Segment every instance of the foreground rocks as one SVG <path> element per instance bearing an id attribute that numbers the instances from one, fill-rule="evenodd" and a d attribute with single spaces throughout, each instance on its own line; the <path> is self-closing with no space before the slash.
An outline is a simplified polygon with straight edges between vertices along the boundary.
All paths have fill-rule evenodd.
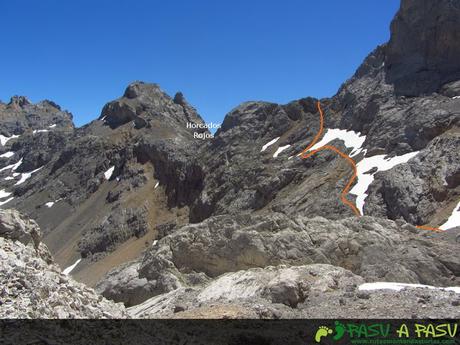
<path id="1" fill-rule="evenodd" d="M 311 219 L 300 216 L 292 218 L 279 213 L 260 216 L 246 215 L 213 217 L 199 224 L 188 225 L 158 241 L 156 245 L 151 247 L 145 255 L 139 270 L 140 276 L 152 280 L 201 272 L 210 277 L 215 277 L 224 273 L 244 269 L 284 264 L 295 266 L 316 263 L 330 264 L 346 268 L 370 281 L 380 280 L 439 285 L 460 283 L 460 258 L 455 254 L 460 248 L 458 243 L 450 243 L 427 238 L 430 234 L 403 222 L 397 222 L 369 217 L 355 217 L 334 221 L 319 217 Z"/>
<path id="2" fill-rule="evenodd" d="M 381 290 L 371 291 L 360 291 L 359 286 L 365 280 L 345 269 L 328 265 L 314 264 L 311 265 L 291 267 L 282 266 L 252 269 L 225 274 L 204 287 L 194 288 L 181 288 L 150 299 L 143 303 L 127 309 L 133 318 L 202 318 L 206 319 L 223 318 L 277 319 L 282 318 L 349 318 L 357 314 L 362 318 L 458 318 L 459 313 L 460 294 L 450 291 L 435 290 L 424 288 L 407 288 L 402 291 Z"/>
<path id="3" fill-rule="evenodd" d="M 120 303 L 111 302 L 84 285 L 63 274 L 53 260 L 46 246 L 41 242 L 40 231 L 36 223 L 14 210 L 0 210 L 0 317 L 7 318 L 268 318 L 333 318 L 359 315 L 363 318 L 388 317 L 446 317 L 455 318 L 459 316 L 460 294 L 447 289 L 407 287 L 401 291 L 381 290 L 369 291 L 360 289 L 365 282 L 390 281 L 442 284 L 446 286 L 458 285 L 460 273 L 457 254 L 459 243 L 455 241 L 456 233 L 425 235 L 409 225 L 369 217 L 333 221 L 322 218 L 308 219 L 301 217 L 292 220 L 281 214 L 267 216 L 213 217 L 202 223 L 173 229 L 149 248 L 142 259 L 127 263 L 109 273 L 96 287 L 106 297 L 131 307 L 127 309 Z M 421 246 L 424 250 L 417 249 L 416 244 L 427 242 Z"/>
<path id="4" fill-rule="evenodd" d="M 456 305 L 460 296 L 452 291 L 408 288 L 401 292 L 385 290 L 360 291 L 359 287 L 366 282 L 392 282 L 426 284 L 437 286 L 460 286 L 460 260 L 456 254 L 460 245 L 455 239 L 455 235 L 428 233 L 402 221 L 395 222 L 371 217 L 351 218 L 334 221 L 319 217 L 312 219 L 299 216 L 292 219 L 280 213 L 260 216 L 249 215 L 212 217 L 202 223 L 185 226 L 169 233 L 148 249 L 141 260 L 129 263 L 114 270 L 98 283 L 96 290 L 108 298 L 125 303 L 134 317 L 237 318 L 347 317 L 352 313 L 361 317 L 445 317 L 445 312 L 453 317 L 460 314 Z M 419 312 L 420 302 L 427 306 Z"/>
<path id="5" fill-rule="evenodd" d="M 0 318 L 117 318 L 128 317 L 123 306 L 109 301 L 98 295 L 91 289 L 75 281 L 61 272 L 58 266 L 54 264 L 48 249 L 40 240 L 40 231 L 36 223 L 25 218 L 15 210 L 0 210 L 0 307 Z"/>

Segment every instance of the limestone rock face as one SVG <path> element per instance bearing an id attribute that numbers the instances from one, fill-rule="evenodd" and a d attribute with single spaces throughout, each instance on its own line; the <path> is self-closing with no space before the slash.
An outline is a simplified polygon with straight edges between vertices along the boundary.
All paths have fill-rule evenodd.
<path id="1" fill-rule="evenodd" d="M 391 36 L 387 49 L 386 65 L 389 80 L 395 84 L 395 90 L 398 94 L 413 96 L 435 92 L 445 83 L 460 79 L 460 63 L 458 58 L 460 54 L 460 5 L 458 1 L 444 0 L 438 1 L 420 0 L 402 0 L 400 9 L 393 20 L 391 27 Z"/>
<path id="2" fill-rule="evenodd" d="M 57 265 L 55 265 L 47 248 L 41 241 L 39 229 L 35 222 L 28 220 L 15 210 L 1 210 L 0 215 L 0 280 L 2 288 L 0 295 L 0 318 L 113 318 L 128 317 L 122 305 L 118 305 L 99 296 L 91 289 L 62 273 Z"/>
<path id="3" fill-rule="evenodd" d="M 330 264 L 346 268 L 368 280 L 400 281 L 409 283 L 438 284 L 451 284 L 459 279 L 457 268 L 460 261 L 454 257 L 459 244 L 434 241 L 426 237 L 426 233 L 408 224 L 395 222 L 369 217 L 355 218 L 333 221 L 318 217 L 311 219 L 300 216 L 292 219 L 281 214 L 275 214 L 268 216 L 258 216 L 244 215 L 232 217 L 225 216 L 213 217 L 202 223 L 186 226 L 163 238 L 146 252 L 139 270 L 140 276 L 151 280 L 156 279 L 163 274 L 174 274 L 178 276 L 183 273 L 202 272 L 212 278 L 228 272 L 257 267 L 275 266 L 282 264 L 295 266 L 316 263 Z M 458 263 L 447 268 L 442 261 L 453 261 Z M 423 270 L 419 269 L 423 264 Z"/>
<path id="4" fill-rule="evenodd" d="M 432 219 L 438 219 L 439 224 L 444 217 L 439 211 L 445 209 L 452 210 L 457 204 L 458 195 L 460 195 L 460 162 L 457 151 L 460 146 L 460 131 L 449 131 L 437 137 L 412 160 L 407 163 L 376 175 L 376 181 L 371 185 L 365 213 L 393 219 L 403 218 L 414 224 L 427 224 Z"/>
<path id="5" fill-rule="evenodd" d="M 138 269 L 140 264 L 138 261 L 133 261 L 125 264 L 112 270 L 96 285 L 95 290 L 105 297 L 116 302 L 122 302 L 128 307 L 140 304 L 151 297 L 162 293 L 165 291 L 173 290 L 181 286 L 178 284 L 165 287 L 168 282 L 167 280 L 161 281 L 158 280 L 152 281 L 139 277 Z"/>
<path id="6" fill-rule="evenodd" d="M 38 247 L 41 241 L 40 236 L 41 236 L 39 227 L 34 221 L 26 218 L 21 214 L 17 211 L 12 209 L 8 209 L 6 210 L 0 210 L 0 236 L 7 239 L 14 241 L 18 241 L 26 245 L 31 244 L 35 247 Z"/>
<path id="7" fill-rule="evenodd" d="M 224 274 L 208 284 L 191 288 L 180 288 L 152 298 L 127 310 L 131 316 L 137 318 L 232 318 L 247 318 L 252 319 L 263 318 L 336 318 L 359 314 L 364 318 L 373 316 L 386 317 L 408 317 L 412 314 L 428 316 L 459 315 L 455 305 L 458 303 L 454 292 L 425 288 L 407 287 L 401 291 L 383 290 L 360 290 L 364 280 L 351 272 L 342 268 L 324 264 L 314 264 L 310 265 L 287 267 L 282 265 L 274 267 L 256 268 Z"/>
<path id="8" fill-rule="evenodd" d="M 294 317 L 308 312 L 312 298 L 319 303 L 321 291 L 324 299 L 345 305 L 353 304 L 352 300 L 359 291 L 359 286 L 365 282 L 395 282 L 441 286 L 454 286 L 460 283 L 460 262 L 456 254 L 460 244 L 448 236 L 443 237 L 435 233 L 428 233 L 402 221 L 395 222 L 372 217 L 350 218 L 334 221 L 319 217 L 311 219 L 300 216 L 291 219 L 281 213 L 261 216 L 248 215 L 212 217 L 202 223 L 189 225 L 177 229 L 166 235 L 146 251 L 141 262 L 134 262 L 114 270 L 99 282 L 97 290 L 105 296 L 116 301 L 123 301 L 130 309 L 134 316 L 150 317 L 154 315 L 165 317 L 184 315 L 195 316 L 213 312 L 211 305 L 225 305 L 224 310 L 236 305 L 234 312 L 242 317 Z M 454 296 L 441 292 L 447 304 Z M 390 295 L 391 303 L 397 304 L 397 297 Z M 327 311 L 319 308 L 321 316 Z M 410 297 L 405 303 L 411 306 Z M 384 298 L 376 292 L 377 299 Z M 377 308 L 384 309 L 384 303 Z M 211 309 L 202 310 L 199 306 Z"/>

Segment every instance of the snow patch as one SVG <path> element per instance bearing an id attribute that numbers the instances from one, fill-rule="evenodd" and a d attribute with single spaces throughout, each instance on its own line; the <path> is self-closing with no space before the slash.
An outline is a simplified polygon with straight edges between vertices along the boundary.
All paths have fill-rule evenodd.
<path id="1" fill-rule="evenodd" d="M 49 209 L 50 208 L 55 204 L 62 200 L 62 198 L 60 198 L 54 201 L 52 201 L 45 203 L 45 207 L 46 205 Z"/>
<path id="2" fill-rule="evenodd" d="M 5 170 L 12 169 L 10 170 L 15 171 L 22 163 L 22 159 L 23 161 L 22 157 L 18 162 L 4 167 L 0 169 L 0 172 Z M 14 177 L 14 174 L 13 175 Z"/>
<path id="3" fill-rule="evenodd" d="M 279 154 L 286 149 L 292 145 L 285 145 L 287 146 L 283 146 L 279 147 L 273 155 L 274 158 L 278 157 Z"/>
<path id="4" fill-rule="evenodd" d="M 55 124 L 53 124 L 48 127 L 50 128 L 54 128 L 58 125 Z"/>
<path id="5" fill-rule="evenodd" d="M 458 95 L 453 97 L 451 98 L 453 99 L 460 99 L 460 95 Z"/>
<path id="6" fill-rule="evenodd" d="M 417 151 L 390 158 L 386 158 L 386 155 L 377 155 L 370 157 L 366 157 L 357 163 L 357 182 L 349 193 L 357 196 L 356 201 L 356 206 L 363 216 L 363 209 L 366 197 L 368 196 L 367 191 L 368 188 L 373 181 L 376 172 L 389 170 L 395 166 L 406 162 L 417 155 L 420 151 Z M 371 174 L 366 174 L 369 170 L 376 168 L 377 170 Z"/>
<path id="7" fill-rule="evenodd" d="M 375 282 L 371 283 L 364 283 L 357 288 L 362 291 L 365 290 L 365 291 L 384 290 L 389 290 L 400 291 L 405 288 L 424 288 L 440 290 L 448 291 L 452 291 L 456 293 L 460 293 L 460 287 L 437 287 L 428 285 L 418 284 L 399 283 L 393 282 Z"/>
<path id="8" fill-rule="evenodd" d="M 5 177 L 4 180 L 12 180 L 15 178 L 11 176 L 7 176 L 9 177 Z"/>
<path id="9" fill-rule="evenodd" d="M 10 140 L 14 138 L 16 138 L 20 136 L 18 135 L 13 135 L 9 137 L 8 137 L 1 135 L 0 136 L 0 142 L 3 147 L 9 140 Z"/>
<path id="10" fill-rule="evenodd" d="M 75 267 L 79 264 L 82 259 L 80 257 L 74 264 L 68 267 L 62 271 L 63 274 L 68 275 L 70 274 L 73 269 L 75 269 Z"/>
<path id="11" fill-rule="evenodd" d="M 46 129 L 41 129 L 39 130 L 33 130 L 32 134 L 33 133 L 34 134 L 38 133 L 47 132 L 50 130 Z"/>
<path id="12" fill-rule="evenodd" d="M 12 157 L 15 153 L 13 151 L 9 151 L 0 155 L 0 158 L 8 158 Z"/>
<path id="13" fill-rule="evenodd" d="M 2 201 L 0 202 L 0 206 L 2 206 L 2 205 L 7 203 L 14 199 L 14 197 L 10 197 L 10 198 L 4 201 Z"/>
<path id="14" fill-rule="evenodd" d="M 439 227 L 440 229 L 445 230 L 456 227 L 460 226 L 460 200 L 459 202 L 454 209 L 451 215 L 446 222 Z"/>
<path id="15" fill-rule="evenodd" d="M 17 181 L 15 185 L 17 185 L 21 184 L 31 177 L 32 175 L 33 174 L 43 168 L 43 166 L 41 167 L 36 169 L 32 171 L 24 173 L 21 174 L 21 177 L 19 181 Z"/>
<path id="16" fill-rule="evenodd" d="M 105 179 L 109 180 L 111 177 L 114 171 L 115 166 L 110 167 L 107 171 L 104 172 Z"/>
<path id="17" fill-rule="evenodd" d="M 362 146 L 366 138 L 366 136 L 359 133 L 351 130 L 335 129 L 327 129 L 327 130 L 322 139 L 312 147 L 309 151 L 312 151 L 318 149 L 323 146 L 336 139 L 342 140 L 347 148 L 353 148 L 352 152 L 350 154 L 350 158 L 362 152 L 366 153 L 366 150 L 362 150 Z"/>
<path id="18" fill-rule="evenodd" d="M 154 187 L 155 190 L 159 185 L 159 182 L 157 182 Z"/>
<path id="19" fill-rule="evenodd" d="M 260 152 L 263 152 L 264 151 L 270 146 L 277 142 L 280 138 L 281 137 L 278 137 L 268 142 L 267 144 L 263 145 L 263 146 Z"/>
<path id="20" fill-rule="evenodd" d="M 12 194 L 9 192 L 4 191 L 6 190 L 0 190 L 0 199 L 2 199 L 9 196 L 10 195 Z"/>

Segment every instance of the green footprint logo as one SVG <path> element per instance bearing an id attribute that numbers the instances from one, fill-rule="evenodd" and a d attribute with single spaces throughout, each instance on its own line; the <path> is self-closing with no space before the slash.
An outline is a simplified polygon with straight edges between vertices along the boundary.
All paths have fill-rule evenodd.
<path id="1" fill-rule="evenodd" d="M 335 333 L 336 333 L 333 338 L 335 341 L 339 340 L 344 336 L 345 332 L 345 327 L 341 322 L 337 321 L 335 321 Z"/>
<path id="2" fill-rule="evenodd" d="M 329 328 L 326 326 L 320 326 L 317 331 L 315 335 L 315 341 L 318 343 L 320 343 L 321 339 L 322 338 L 329 335 L 333 333 L 333 330 Z"/>

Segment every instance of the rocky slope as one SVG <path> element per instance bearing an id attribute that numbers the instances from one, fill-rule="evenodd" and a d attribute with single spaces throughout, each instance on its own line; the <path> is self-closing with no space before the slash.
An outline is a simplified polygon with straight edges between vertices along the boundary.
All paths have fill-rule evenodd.
<path id="1" fill-rule="evenodd" d="M 325 115 L 325 130 L 340 129 L 349 131 L 341 136 L 349 138 L 349 143 L 338 140 L 338 135 L 329 135 L 330 143 L 347 153 L 361 149 L 353 158 L 358 164 L 366 158 L 378 155 L 398 156 L 421 151 L 416 157 L 419 163 L 410 163 L 418 180 L 409 174 L 401 175 L 401 183 L 395 191 L 385 185 L 379 189 L 379 195 L 367 200 L 364 206 L 364 214 L 377 215 L 397 219 L 401 217 L 415 225 L 428 224 L 439 227 L 453 210 L 459 199 L 459 162 L 455 139 L 459 129 L 460 107 L 459 72 L 460 42 L 456 36 L 460 30 L 460 9 L 457 1 L 418 1 L 404 0 L 391 26 L 391 39 L 386 45 L 379 47 L 368 56 L 352 78 L 345 82 L 333 98 L 321 100 Z M 337 199 L 350 176 L 350 166 L 334 152 L 326 151 L 308 160 L 287 157 L 300 153 L 319 131 L 319 116 L 315 100 L 307 98 L 284 105 L 255 102 L 245 103 L 227 115 L 215 140 L 201 149 L 205 167 L 205 187 L 192 209 L 191 221 L 200 221 L 212 215 L 249 210 L 271 209 L 292 215 L 300 213 L 335 218 L 354 214 Z M 436 169 L 438 183 L 431 185 L 426 176 Z M 450 151 L 453 155 L 437 159 L 433 155 L 440 155 L 440 151 Z M 279 137 L 277 141 L 261 153 L 262 146 Z M 411 200 L 421 200 L 426 200 L 415 209 Z M 376 179 L 385 173 L 374 172 Z M 273 154 L 284 148 L 276 158 Z M 414 86 L 413 91 L 402 91 Z M 311 198 L 313 192 L 317 197 Z"/>
<path id="2" fill-rule="evenodd" d="M 455 218 L 460 198 L 459 122 L 460 118 L 460 7 L 459 1 L 404 0 L 392 23 L 390 42 L 373 50 L 353 76 L 343 84 L 334 97 L 319 100 L 308 97 L 282 105 L 266 102 L 245 102 L 228 113 L 213 139 L 203 140 L 196 134 L 209 134 L 205 128 L 192 129 L 187 123 L 202 126 L 205 122 L 180 92 L 171 98 L 155 84 L 133 82 L 120 98 L 105 104 L 98 119 L 81 128 L 74 128 L 70 115 L 48 100 L 33 105 L 23 97 L 13 97 L 9 104 L 0 103 L 0 203 L 3 208 L 16 208 L 37 221 L 44 233 L 44 241 L 62 268 L 76 264 L 72 272 L 74 278 L 91 286 L 106 297 L 126 304 L 135 317 L 296 317 L 356 315 L 364 317 L 395 316 L 458 316 L 458 295 L 450 290 L 409 287 L 403 291 L 381 290 L 363 291 L 359 288 L 363 283 L 394 282 L 445 287 L 460 285 L 459 236 Z M 416 226 L 450 229 L 442 234 L 421 229 Z M 310 157 L 298 155 L 310 144 Z M 355 169 L 357 175 L 343 196 Z M 357 210 L 343 203 L 345 197 Z"/>
<path id="3" fill-rule="evenodd" d="M 96 294 L 93 290 L 62 273 L 55 264 L 45 244 L 41 241 L 40 230 L 35 222 L 28 219 L 16 211 L 12 210 L 0 210 L 0 280 L 2 288 L 0 294 L 0 318 L 115 318 L 128 317 L 123 305 L 116 304 Z"/>
<path id="4" fill-rule="evenodd" d="M 157 85 L 135 82 L 128 86 L 122 97 L 107 104 L 103 109 L 100 118 L 81 128 L 65 132 L 60 140 L 56 139 L 59 127 L 55 126 L 46 131 L 38 130 L 27 138 L 20 135 L 8 150 L 15 154 L 8 157 L 1 172 L 5 175 L 2 196 L 5 207 L 16 207 L 38 221 L 44 232 L 45 240 L 61 267 L 71 266 L 79 257 L 87 258 L 79 265 L 82 281 L 93 283 L 110 268 L 126 260 L 126 256 L 135 258 L 156 235 L 155 227 L 166 222 L 183 224 L 188 218 L 188 203 L 200 189 L 202 176 L 201 167 L 191 158 L 203 141 L 193 138 L 195 130 L 187 128 L 187 123 L 202 124 L 202 119 L 179 92 L 173 99 L 165 94 Z M 8 106 L 3 109 L 3 118 L 19 116 Z M 132 241 L 109 259 L 102 260 L 128 241 Z M 37 110 L 28 106 L 24 108 L 25 118 Z M 15 181 L 27 173 L 29 178 L 19 183 Z M 95 261 L 100 265 L 85 271 Z M 207 129 L 198 129 L 199 134 Z"/>

